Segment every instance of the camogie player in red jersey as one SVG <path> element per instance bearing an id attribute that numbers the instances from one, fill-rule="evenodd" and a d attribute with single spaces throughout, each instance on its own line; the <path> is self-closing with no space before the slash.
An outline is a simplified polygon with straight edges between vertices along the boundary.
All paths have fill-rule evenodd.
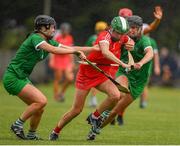
<path id="1" fill-rule="evenodd" d="M 96 110 L 96 111 L 88 117 L 91 121 L 99 123 L 99 117 L 102 112 L 106 110 L 111 110 L 118 101 L 120 97 L 120 92 L 116 86 L 106 77 L 96 70 L 90 66 L 81 64 L 76 78 L 76 88 L 74 101 L 72 106 L 68 112 L 64 114 L 54 129 L 51 133 L 49 139 L 52 140 L 57 140 L 59 134 L 62 129 L 67 124 L 74 118 L 78 115 L 80 114 L 83 109 L 86 98 L 91 88 L 94 87 L 107 95 L 107 97 Z M 125 18 L 118 16 L 111 21 L 111 27 L 106 31 L 104 31 L 99 34 L 97 39 L 95 43 L 99 45 L 99 51 L 93 51 L 88 55 L 87 59 L 98 64 L 102 63 L 105 64 L 109 64 L 109 66 L 105 65 L 106 66 L 99 65 L 98 67 L 100 68 L 108 74 L 112 75 L 112 72 L 110 64 L 115 63 L 116 63 L 125 68 L 129 68 L 130 66 L 126 64 L 119 60 L 120 57 L 121 47 L 124 43 L 128 48 L 129 49 L 134 47 L 134 43 L 133 41 L 129 41 L 130 39 L 127 35 L 123 35 L 125 34 L 129 31 L 129 27 L 128 23 Z"/>
<path id="2" fill-rule="evenodd" d="M 49 63 L 50 68 L 53 70 L 54 76 L 53 86 L 54 88 L 54 99 L 57 101 L 63 102 L 65 100 L 65 96 L 64 95 L 68 87 L 72 82 L 74 78 L 73 67 L 74 69 L 74 59 L 72 55 L 70 54 L 61 55 L 51 54 L 50 58 Z M 69 46 L 73 46 L 74 42 L 73 36 L 71 34 L 71 26 L 69 23 L 65 22 L 60 25 L 60 33 L 57 33 L 54 38 L 56 41 L 62 44 Z M 63 82 L 60 87 L 59 85 L 59 81 L 60 82 L 64 74 L 64 78 L 65 77 Z"/>

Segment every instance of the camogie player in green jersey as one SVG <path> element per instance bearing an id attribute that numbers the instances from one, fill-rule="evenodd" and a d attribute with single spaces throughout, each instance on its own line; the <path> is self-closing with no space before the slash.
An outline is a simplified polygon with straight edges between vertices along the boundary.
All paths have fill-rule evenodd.
<path id="1" fill-rule="evenodd" d="M 79 54 L 81 59 L 85 58 L 85 55 L 79 50 L 86 51 L 90 51 L 96 49 L 96 47 L 71 47 L 60 44 L 53 40 L 52 39 L 53 35 L 55 32 L 55 28 L 56 24 L 55 20 L 51 17 L 46 15 L 40 15 L 36 17 L 34 22 L 35 28 L 34 32 L 29 35 L 19 48 L 15 56 L 11 61 L 6 70 L 3 76 L 3 84 L 8 93 L 13 95 L 17 95 L 27 106 L 27 107 L 18 119 L 11 125 L 11 129 L 15 134 L 17 136 L 22 139 L 27 139 L 36 140 L 40 138 L 36 134 L 36 130 L 38 126 L 45 106 L 46 106 L 47 102 L 46 96 L 38 89 L 34 86 L 33 86 L 31 82 L 28 78 L 32 71 L 35 65 L 40 61 L 46 58 L 49 52 L 56 54 Z M 30 121 L 30 128 L 26 137 L 24 133 L 23 124 L 29 119 Z"/>
<path id="2" fill-rule="evenodd" d="M 147 36 L 142 35 L 141 33 L 143 22 L 142 18 L 138 16 L 134 15 L 129 17 L 128 16 L 127 20 L 130 26 L 130 30 L 129 30 L 128 34 L 135 42 L 134 50 L 130 51 L 134 59 L 134 69 L 128 71 L 120 66 L 118 71 L 116 75 L 116 81 L 117 81 L 122 85 L 130 89 L 130 93 L 128 94 L 121 93 L 120 99 L 118 102 L 111 111 L 103 111 L 105 112 L 101 114 L 101 119 L 102 123 L 100 125 L 96 125 L 97 128 L 90 131 L 87 138 L 89 140 L 94 140 L 97 133 L 98 134 L 99 134 L 99 130 L 106 125 L 112 121 L 119 112 L 123 112 L 133 101 L 141 95 L 148 81 L 149 77 L 151 73 L 151 68 L 153 55 L 153 51 L 150 40 Z M 124 48 L 123 48 L 121 56 L 121 60 L 126 63 L 128 63 L 128 51 Z"/>
<path id="3" fill-rule="evenodd" d="M 154 7 L 154 12 L 153 12 L 155 20 L 154 18 L 153 22 L 148 25 L 146 25 L 146 27 L 142 29 L 141 33 L 145 35 L 155 30 L 159 25 L 163 16 L 163 11 L 162 7 L 157 5 L 157 6 Z M 133 11 L 131 9 L 127 8 L 121 8 L 119 11 L 119 16 L 125 17 L 126 18 L 133 15 Z M 123 125 L 124 123 L 123 117 L 124 115 L 124 111 L 123 113 L 119 113 L 117 117 L 118 126 L 119 125 Z M 143 92 L 141 98 L 142 96 L 140 103 L 140 107 L 143 107 L 143 104 L 146 105 L 146 102 L 143 103 L 143 98 L 145 99 L 147 96 L 147 88 L 145 87 L 144 91 L 146 92 Z M 158 68 L 157 68 L 158 66 L 157 65 L 159 64 L 155 63 L 159 60 L 157 58 L 158 54 L 154 52 L 154 63 L 155 71 L 154 69 L 155 74 L 158 73 Z M 115 123 L 115 118 L 111 123 L 111 125 L 114 125 Z M 154 48 L 152 44 L 153 50 Z"/>

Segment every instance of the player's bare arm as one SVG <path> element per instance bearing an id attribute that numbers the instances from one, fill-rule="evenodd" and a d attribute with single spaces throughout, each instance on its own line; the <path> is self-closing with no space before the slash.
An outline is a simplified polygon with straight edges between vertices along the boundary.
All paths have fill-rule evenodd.
<path id="1" fill-rule="evenodd" d="M 134 68 L 137 69 L 141 69 L 142 66 L 148 62 L 153 58 L 153 51 L 152 47 L 149 47 L 145 49 L 145 56 L 138 62 L 134 64 Z"/>
<path id="2" fill-rule="evenodd" d="M 78 46 L 73 46 L 74 49 L 80 51 L 87 53 L 93 51 L 99 51 L 100 50 L 98 45 L 95 45 L 90 47 L 86 46 L 82 47 Z"/>
<path id="3" fill-rule="evenodd" d="M 78 53 L 80 58 L 82 58 L 80 59 L 86 58 L 86 57 L 83 52 L 75 50 L 74 48 L 67 46 L 61 44 L 60 47 L 55 47 L 51 45 L 46 42 L 43 42 L 40 46 L 39 44 L 39 48 L 40 48 L 47 51 L 48 52 L 55 54 L 77 54 Z"/>
<path id="4" fill-rule="evenodd" d="M 103 55 L 110 60 L 111 60 L 116 63 L 120 65 L 125 68 L 131 67 L 130 66 L 124 63 L 117 58 L 109 49 L 109 43 L 104 41 L 100 42 L 99 41 L 100 50 L 101 50 Z"/>
<path id="5" fill-rule="evenodd" d="M 155 19 L 154 20 L 149 26 L 150 27 L 145 28 L 143 32 L 143 34 L 146 34 L 151 32 L 155 30 L 158 26 L 161 20 L 163 15 L 163 11 L 161 7 L 160 6 L 156 6 L 154 12 L 153 11 Z"/>

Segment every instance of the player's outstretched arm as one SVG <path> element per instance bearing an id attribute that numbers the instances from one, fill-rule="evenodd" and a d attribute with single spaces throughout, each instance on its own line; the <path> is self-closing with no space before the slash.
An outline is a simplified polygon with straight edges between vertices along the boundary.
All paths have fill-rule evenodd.
<path id="1" fill-rule="evenodd" d="M 93 51 L 99 51 L 100 50 L 98 45 L 93 45 L 95 46 L 82 46 L 84 47 L 78 46 L 73 46 L 74 49 L 78 51 L 86 52 L 87 53 Z"/>
<path id="2" fill-rule="evenodd" d="M 81 59 L 86 58 L 86 57 L 83 52 L 76 50 L 72 47 L 64 45 L 61 44 L 59 47 L 56 47 L 51 45 L 46 42 L 43 42 L 42 44 L 37 47 L 47 51 L 48 52 L 54 54 L 79 54 L 79 56 Z"/>
<path id="3" fill-rule="evenodd" d="M 155 30 L 158 26 L 161 20 L 163 15 L 163 11 L 161 7 L 160 6 L 156 6 L 154 11 L 154 15 L 155 19 L 154 20 L 149 26 L 150 27 L 145 28 L 143 32 L 143 34 L 146 34 L 151 32 Z"/>

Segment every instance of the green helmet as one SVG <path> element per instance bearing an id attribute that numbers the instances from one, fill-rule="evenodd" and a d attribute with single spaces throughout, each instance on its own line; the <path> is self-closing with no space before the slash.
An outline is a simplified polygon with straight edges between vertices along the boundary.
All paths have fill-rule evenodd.
<path id="1" fill-rule="evenodd" d="M 113 29 L 114 30 L 119 33 L 123 34 L 128 32 L 129 30 L 129 25 L 126 19 L 122 17 L 118 16 L 116 18 L 115 16 L 111 22 L 111 26 Z"/>

